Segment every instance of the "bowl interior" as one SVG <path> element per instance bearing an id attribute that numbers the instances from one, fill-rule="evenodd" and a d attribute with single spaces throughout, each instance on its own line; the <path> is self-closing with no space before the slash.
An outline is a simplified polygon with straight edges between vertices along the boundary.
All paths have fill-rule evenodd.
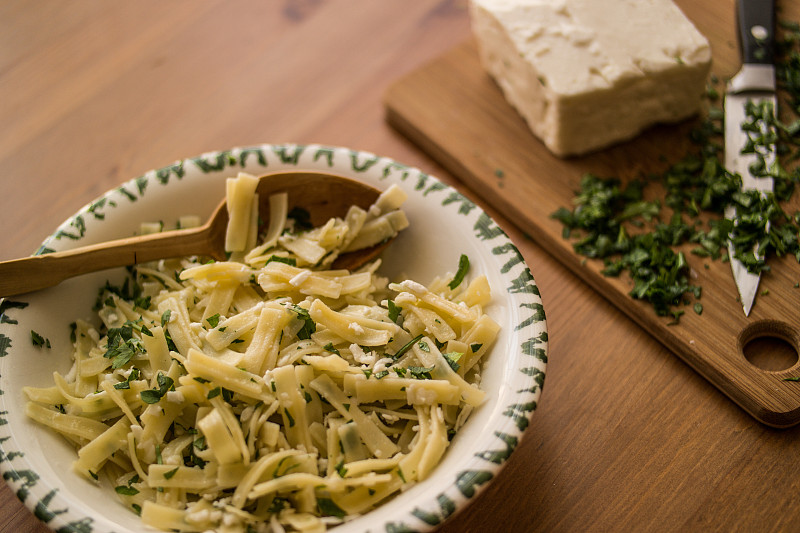
<path id="1" fill-rule="evenodd" d="M 60 250 L 135 234 L 141 222 L 160 220 L 172 227 L 181 215 L 198 215 L 204 220 L 224 196 L 224 178 L 243 170 L 257 175 L 281 169 L 326 170 L 364 181 L 382 189 L 395 182 L 410 194 L 404 208 L 412 225 L 384 252 L 381 273 L 393 280 L 412 279 L 427 284 L 433 277 L 455 271 L 462 252 L 471 259 L 470 275 L 486 274 L 494 297 L 486 312 L 503 327 L 484 367 L 481 387 L 488 393 L 485 403 L 474 411 L 468 423 L 458 434 L 431 477 L 368 514 L 339 527 L 337 531 L 372 529 L 383 530 L 399 523 L 418 530 L 430 529 L 473 497 L 498 470 L 519 441 L 535 409 L 543 383 L 547 344 L 545 321 L 536 284 L 517 250 L 495 223 L 459 193 L 423 173 L 385 158 L 341 148 L 268 145 L 209 154 L 150 172 L 106 194 L 71 217 L 43 244 L 47 250 Z M 0 412 L 0 453 L 3 475 L 29 507 L 53 528 L 90 522 L 93 531 L 140 531 L 144 529 L 135 515 L 122 506 L 110 488 L 90 483 L 70 471 L 76 452 L 58 436 L 26 418 L 23 386 L 51 386 L 54 372 L 66 373 L 71 365 L 70 323 L 79 318 L 91 321 L 98 287 L 122 278 L 124 269 L 76 277 L 52 289 L 5 300 L 0 325 Z M 29 338 L 31 330 L 50 340 L 51 348 L 35 347 Z"/>

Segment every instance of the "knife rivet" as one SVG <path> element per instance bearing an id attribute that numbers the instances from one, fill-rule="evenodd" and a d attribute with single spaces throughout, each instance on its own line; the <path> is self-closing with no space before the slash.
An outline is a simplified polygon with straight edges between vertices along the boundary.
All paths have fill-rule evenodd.
<path id="1" fill-rule="evenodd" d="M 757 41 L 761 41 L 766 40 L 769 34 L 768 30 L 764 26 L 758 25 L 754 25 L 756 26 L 751 27 L 750 33 Z"/>

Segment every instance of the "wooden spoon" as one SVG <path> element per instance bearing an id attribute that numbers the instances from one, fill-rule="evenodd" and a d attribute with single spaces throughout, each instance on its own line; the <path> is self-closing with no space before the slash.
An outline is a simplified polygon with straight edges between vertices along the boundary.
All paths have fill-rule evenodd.
<path id="1" fill-rule="evenodd" d="M 170 231 L 128 238 L 20 259 L 0 262 L 0 297 L 16 295 L 53 286 L 66 279 L 90 272 L 162 259 L 193 255 L 206 256 L 219 260 L 226 260 L 225 239 L 228 217 L 225 199 L 215 210 L 206 224 L 196 228 Z M 381 192 L 370 186 L 348 178 L 320 172 L 287 171 L 261 176 L 258 186 L 261 219 L 268 222 L 269 195 L 280 192 L 288 192 L 288 208 L 301 207 L 309 212 L 312 226 L 322 225 L 333 217 L 344 217 L 351 204 L 367 209 L 378 197 Z M 354 270 L 377 257 L 387 245 L 388 241 L 372 247 L 343 254 L 333 262 L 333 267 Z"/>

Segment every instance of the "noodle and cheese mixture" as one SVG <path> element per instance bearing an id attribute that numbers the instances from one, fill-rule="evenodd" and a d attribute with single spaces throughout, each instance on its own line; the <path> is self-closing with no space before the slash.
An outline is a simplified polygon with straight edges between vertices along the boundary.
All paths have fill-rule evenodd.
<path id="1" fill-rule="evenodd" d="M 26 388 L 28 416 L 63 435 L 78 448 L 73 471 L 95 483 L 107 479 L 125 505 L 141 515 L 144 524 L 164 530 L 238 532 L 318 532 L 364 513 L 433 472 L 455 432 L 485 396 L 478 386 L 481 360 L 500 328 L 483 310 L 491 295 L 484 275 L 467 281 L 468 260 L 462 255 L 457 272 L 432 280 L 427 286 L 409 279 L 395 284 L 377 274 L 378 260 L 356 272 L 329 269 L 338 253 L 381 242 L 406 227 L 403 190 L 392 186 L 367 211 L 353 206 L 344 219 L 332 219 L 320 228 L 302 229 L 287 211 L 286 195 L 273 195 L 266 233 L 258 235 L 256 177 L 242 174 L 228 180 L 229 231 L 226 244 L 231 260 L 211 263 L 194 257 L 137 265 L 122 287 L 107 285 L 100 293 L 97 306 L 98 326 L 81 320 L 74 324 L 74 364 L 67 376 L 55 372 L 53 387 Z"/>

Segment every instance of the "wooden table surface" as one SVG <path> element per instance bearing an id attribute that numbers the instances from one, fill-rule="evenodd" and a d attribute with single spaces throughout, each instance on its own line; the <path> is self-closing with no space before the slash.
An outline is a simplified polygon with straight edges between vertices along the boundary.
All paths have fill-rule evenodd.
<path id="1" fill-rule="evenodd" d="M 800 428 L 776 431 L 758 423 L 531 241 L 494 210 L 387 125 L 381 98 L 390 83 L 470 37 L 466 0 L 285 0 L 278 2 L 191 0 L 115 2 L 96 0 L 5 0 L 0 5 L 0 176 L 2 187 L 0 261 L 29 254 L 63 220 L 105 191 L 148 170 L 209 151 L 266 142 L 321 143 L 370 151 L 420 168 L 452 184 L 487 210 L 515 241 L 530 266 L 542 292 L 551 340 L 546 385 L 529 431 L 499 476 L 465 511 L 452 518 L 440 531 L 800 531 Z M 0 532 L 46 531 L 4 483 L 0 483 Z"/>

